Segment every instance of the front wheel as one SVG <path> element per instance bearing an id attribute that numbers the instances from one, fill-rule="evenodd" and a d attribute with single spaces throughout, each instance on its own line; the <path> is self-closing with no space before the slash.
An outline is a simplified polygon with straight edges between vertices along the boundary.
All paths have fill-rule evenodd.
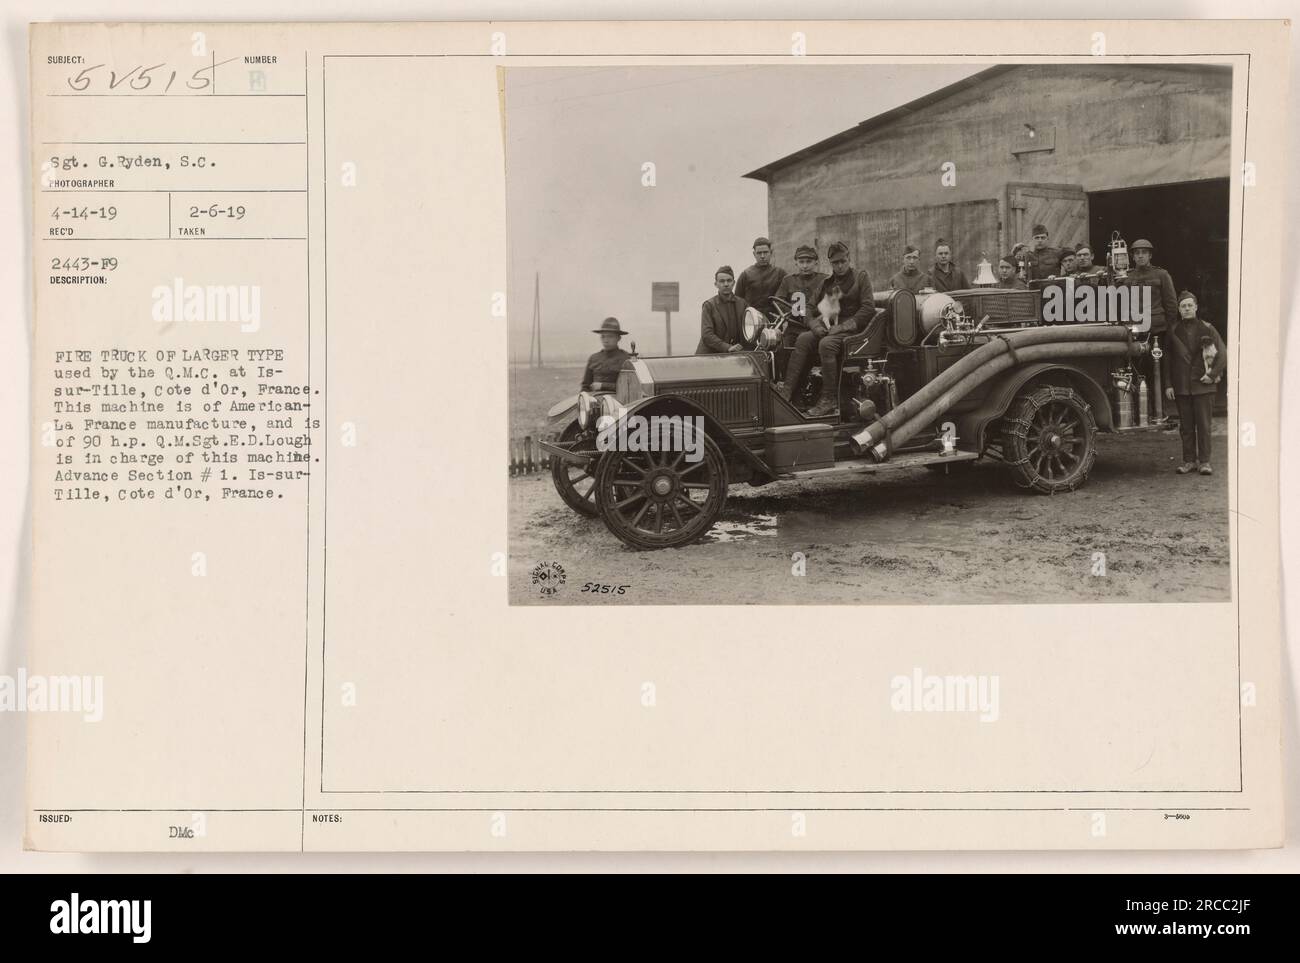
<path id="1" fill-rule="evenodd" d="M 585 466 L 552 456 L 551 461 L 552 479 L 557 492 L 569 507 L 580 514 L 595 518 L 599 513 L 595 498 L 595 486 L 592 472 Z M 575 421 L 567 427 L 558 440 L 563 443 L 575 442 L 583 432 Z M 594 436 L 578 444 L 575 450 L 595 450 Z"/>
<path id="2" fill-rule="evenodd" d="M 645 452 L 608 451 L 600 460 L 595 473 L 596 498 L 602 517 L 610 531 L 627 545 L 639 550 L 651 550 L 686 545 L 704 535 L 719 517 L 726 497 L 728 483 L 726 462 L 719 447 L 712 439 L 706 438 L 702 459 L 688 462 L 685 451 Z"/>
<path id="3" fill-rule="evenodd" d="M 1072 388 L 1044 386 L 1026 392 L 1016 398 L 1003 421 L 1002 435 L 1004 456 L 1019 487 L 1049 494 L 1075 490 L 1085 482 L 1096 458 L 1095 440 L 1096 426 L 1091 407 L 1083 397 Z"/>

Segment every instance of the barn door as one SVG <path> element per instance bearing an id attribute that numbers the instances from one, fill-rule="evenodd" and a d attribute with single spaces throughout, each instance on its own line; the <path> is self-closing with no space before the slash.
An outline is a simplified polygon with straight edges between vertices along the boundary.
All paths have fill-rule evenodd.
<path id="1" fill-rule="evenodd" d="M 1010 183 L 1007 188 L 1007 216 L 1005 220 L 1006 237 L 1004 247 L 1008 252 L 1017 241 L 1032 247 L 1032 228 L 1038 224 L 1044 225 L 1049 233 L 1049 245 L 1053 247 L 1073 246 L 1089 242 L 1088 233 L 1089 224 L 1087 196 L 1081 185 L 1028 183 Z"/>
<path id="2" fill-rule="evenodd" d="M 942 236 L 953 247 L 954 261 L 973 279 L 979 258 L 986 253 L 994 263 L 999 255 L 998 242 L 997 202 L 993 199 L 859 213 L 836 214 L 816 218 L 817 244 L 822 253 L 831 242 L 840 240 L 850 245 L 852 265 L 868 272 L 876 289 L 885 290 L 890 277 L 901 269 L 903 249 L 906 244 L 916 245 L 922 253 L 922 270 L 928 269 L 936 241 Z M 823 262 L 821 269 L 825 271 L 830 268 Z"/>

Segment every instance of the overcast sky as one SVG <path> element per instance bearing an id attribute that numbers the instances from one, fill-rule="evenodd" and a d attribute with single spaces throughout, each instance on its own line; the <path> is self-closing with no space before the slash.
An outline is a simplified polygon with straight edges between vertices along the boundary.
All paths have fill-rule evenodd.
<path id="1" fill-rule="evenodd" d="M 534 273 L 540 270 L 544 360 L 551 362 L 584 359 L 600 345 L 590 330 L 609 314 L 618 317 L 644 354 L 664 353 L 664 315 L 650 310 L 651 281 L 680 281 L 682 311 L 673 315 L 673 354 L 691 354 L 699 338 L 699 303 L 713 295 L 712 272 L 726 262 L 738 272 L 751 263 L 751 240 L 767 231 L 766 185 L 741 175 L 984 68 L 973 66 L 770 66 L 513 68 L 506 71 L 507 191 L 510 268 L 509 314 L 511 360 L 528 361 Z M 642 164 L 655 163 L 656 187 L 642 187 Z M 788 268 L 793 251 L 776 251 L 778 263 Z"/>

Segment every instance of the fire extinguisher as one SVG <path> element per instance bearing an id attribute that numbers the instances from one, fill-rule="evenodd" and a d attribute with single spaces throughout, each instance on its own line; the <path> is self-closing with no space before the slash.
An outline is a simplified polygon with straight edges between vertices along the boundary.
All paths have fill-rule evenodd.
<path id="1" fill-rule="evenodd" d="M 1146 379 L 1139 377 L 1138 382 L 1137 400 L 1138 406 L 1138 425 L 1143 428 L 1149 424 L 1148 413 L 1149 394 Z"/>

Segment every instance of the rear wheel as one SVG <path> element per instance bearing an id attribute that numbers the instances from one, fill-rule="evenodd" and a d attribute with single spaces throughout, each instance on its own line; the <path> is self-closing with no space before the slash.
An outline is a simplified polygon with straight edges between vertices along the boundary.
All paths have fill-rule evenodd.
<path id="1" fill-rule="evenodd" d="M 554 486 L 566 504 L 578 513 L 590 517 L 596 517 L 599 513 L 595 498 L 595 484 L 593 471 L 589 467 L 551 456 L 551 470 Z M 563 432 L 558 440 L 563 443 L 575 442 L 583 434 L 575 421 Z M 594 437 L 578 445 L 576 450 L 595 450 Z"/>
<path id="2" fill-rule="evenodd" d="M 728 481 L 725 459 L 715 441 L 706 437 L 702 459 L 688 462 L 685 451 L 647 452 L 606 452 L 596 468 L 595 482 L 601 515 L 610 531 L 626 544 L 640 550 L 678 547 L 694 541 L 706 533 L 719 517 L 726 497 Z"/>
<path id="3" fill-rule="evenodd" d="M 1018 486 L 1047 494 L 1076 490 L 1085 482 L 1095 461 L 1095 420 L 1090 406 L 1082 396 L 1072 388 L 1045 386 L 1026 391 L 1016 398 L 1003 421 L 1002 434 L 1003 453 Z"/>

